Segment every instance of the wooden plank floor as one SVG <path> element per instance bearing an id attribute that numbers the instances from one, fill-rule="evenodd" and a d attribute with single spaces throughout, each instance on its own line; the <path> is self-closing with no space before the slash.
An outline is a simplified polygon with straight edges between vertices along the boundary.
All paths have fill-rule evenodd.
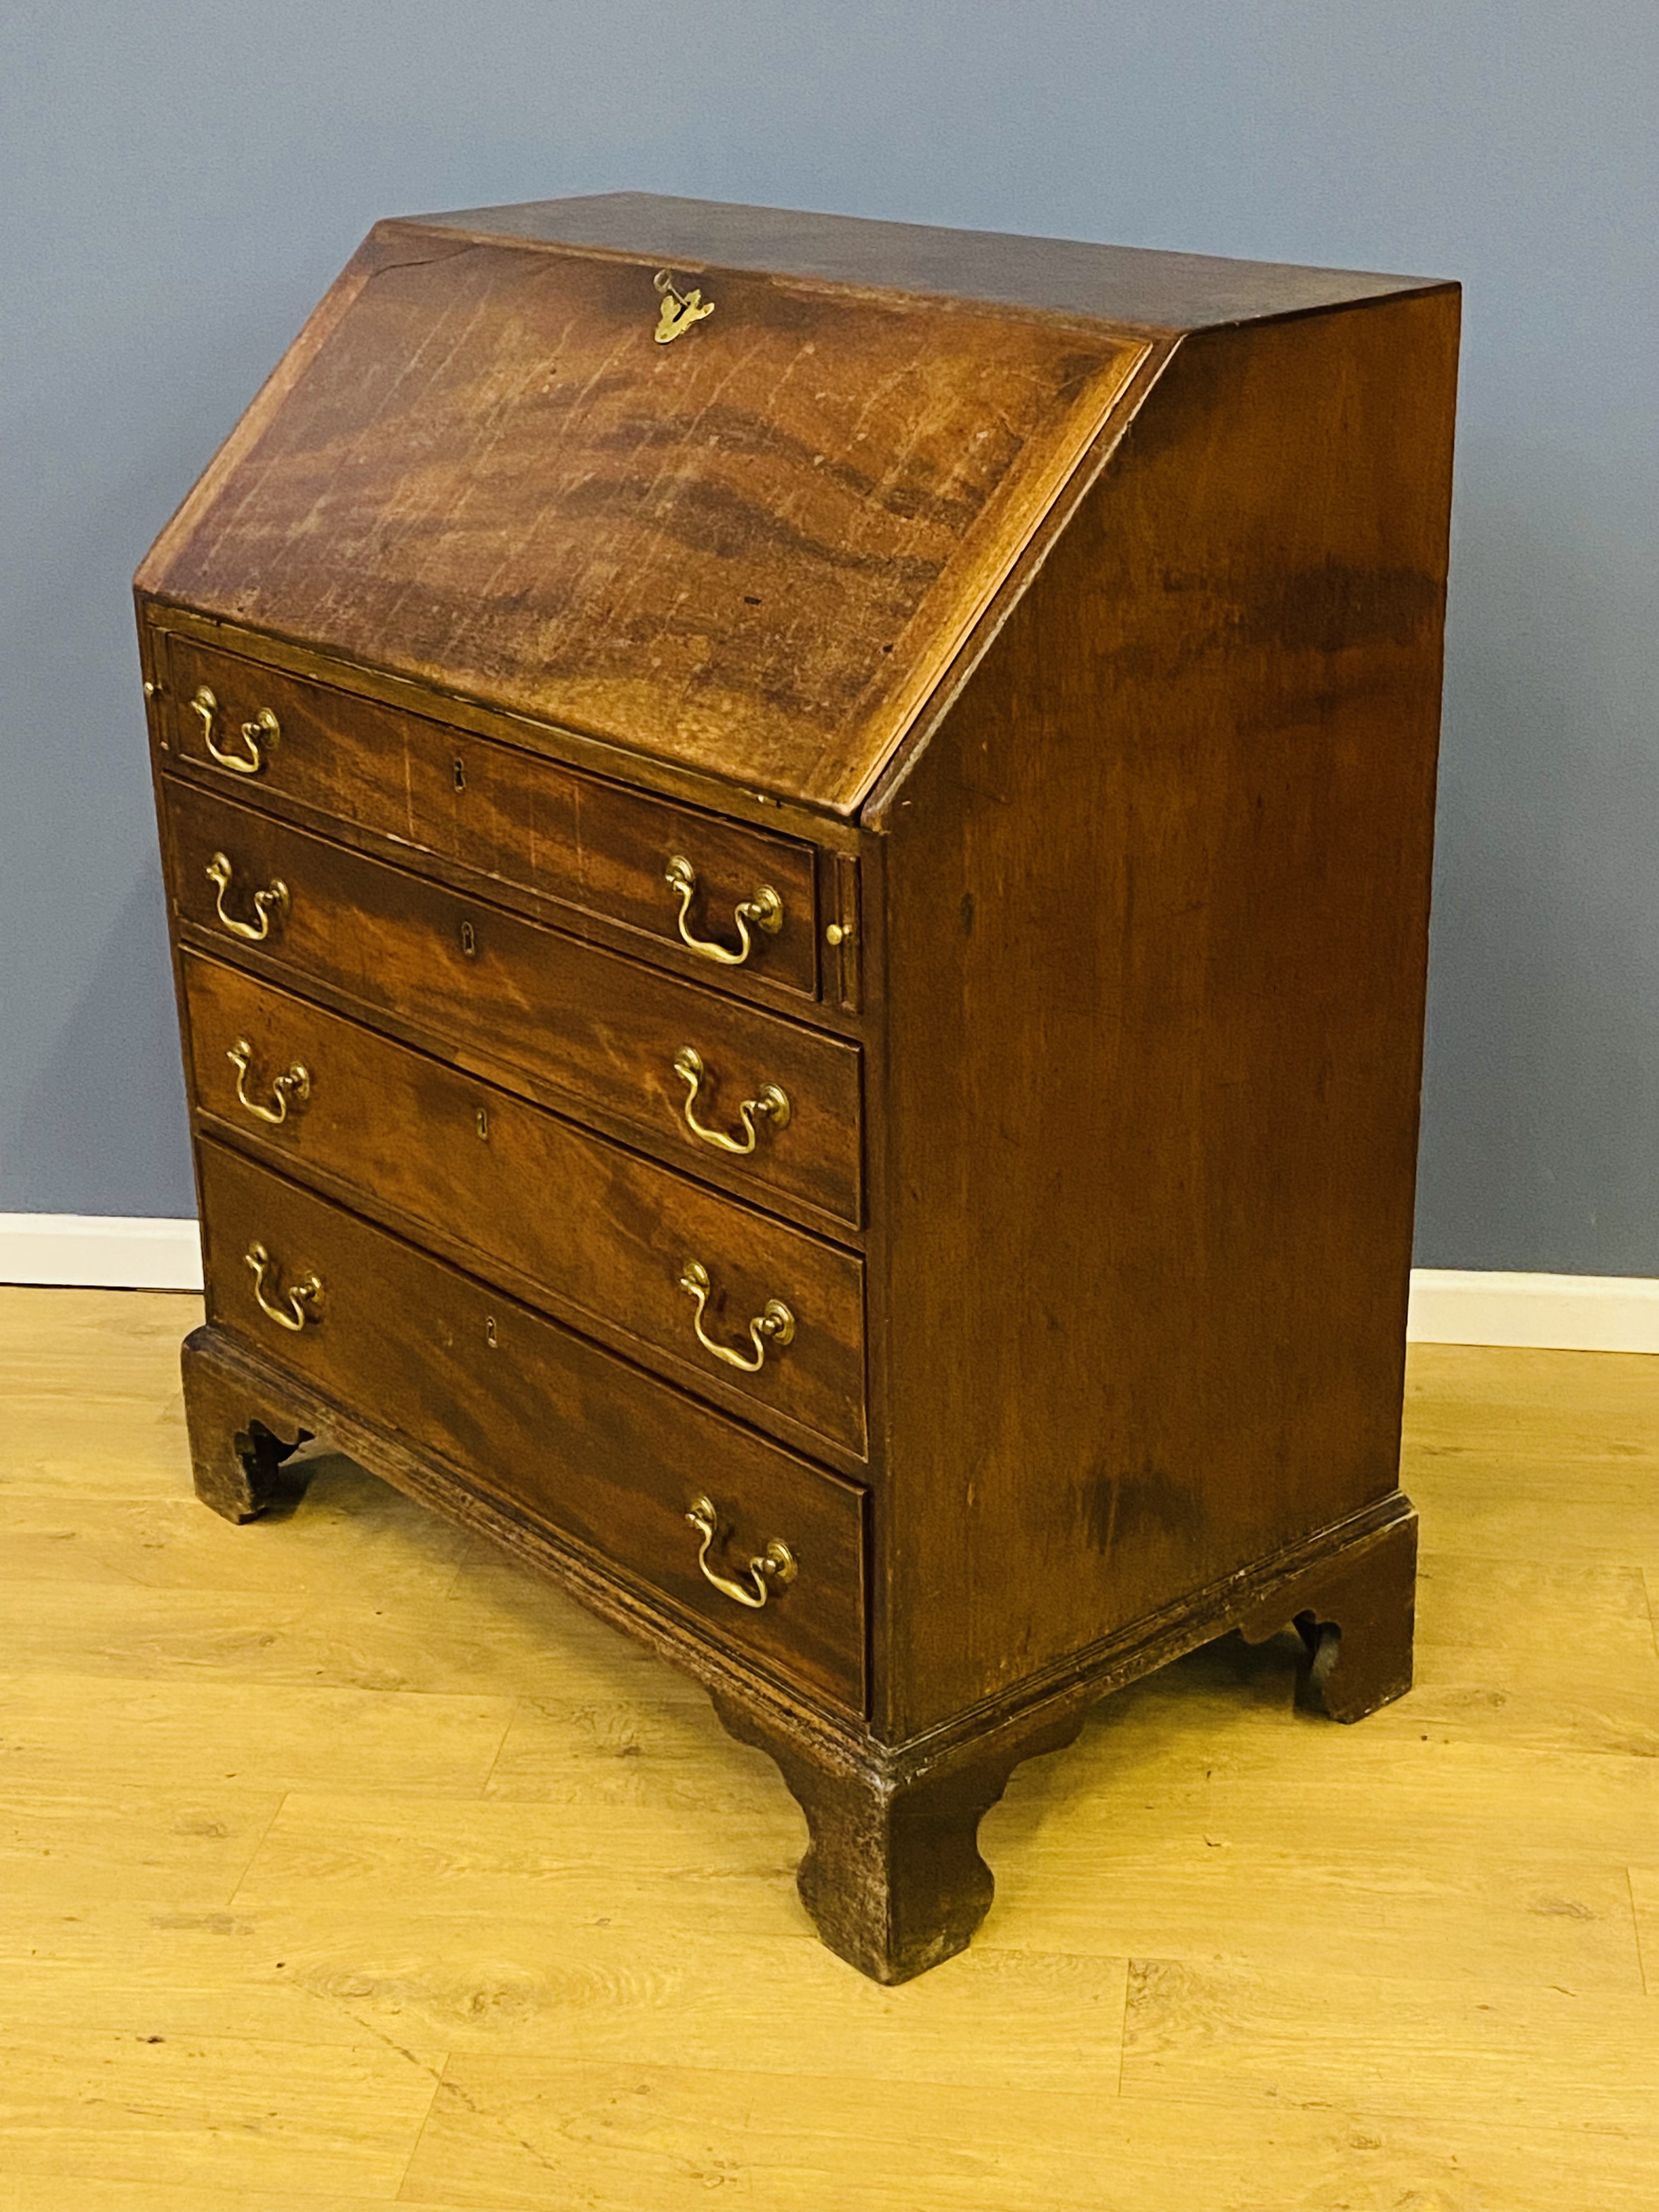
<path id="1" fill-rule="evenodd" d="M 370 2205 L 673 2212 L 723 2199 L 762 2212 L 1656 2212 L 1659 2185 L 1659 1359 L 1428 1347 L 1413 1353 L 1406 1479 L 1425 1521 L 1418 1689 L 1352 1730 L 1296 1715 L 1289 1651 L 1224 1642 L 1105 1705 L 1073 1750 L 1026 1766 L 982 1831 L 999 1898 L 972 1951 L 904 1989 L 869 1985 L 817 1945 L 792 1889 L 803 1825 L 769 1764 L 723 1736 L 699 1692 L 343 1461 L 325 1459 L 291 1516 L 235 1530 L 190 1497 L 175 1364 L 195 1304 L 177 1296 L 8 1290 L 0 1308 L 0 2212 L 361 2212 Z"/>

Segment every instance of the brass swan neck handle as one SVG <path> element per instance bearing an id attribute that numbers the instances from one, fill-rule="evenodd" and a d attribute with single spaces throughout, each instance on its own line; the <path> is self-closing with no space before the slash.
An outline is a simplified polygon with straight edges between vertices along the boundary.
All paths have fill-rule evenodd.
<path id="1" fill-rule="evenodd" d="M 276 1264 L 263 1243 L 251 1244 L 244 1258 L 254 1278 L 254 1296 L 261 1311 L 278 1327 L 295 1334 L 301 1332 L 308 1322 L 320 1322 L 325 1296 L 323 1283 L 314 1273 L 305 1275 L 274 1303 L 266 1294 L 266 1279 L 276 1272 Z"/>
<path id="2" fill-rule="evenodd" d="M 745 1156 L 754 1152 L 757 1140 L 757 1117 L 769 1119 L 775 1130 L 787 1127 L 793 1112 L 787 1094 L 775 1084 L 764 1085 L 754 1098 L 741 1101 L 737 1110 L 744 1135 L 738 1139 L 697 1121 L 695 1109 L 706 1070 L 700 1054 L 690 1045 L 680 1048 L 672 1063 L 675 1074 L 688 1086 L 688 1095 L 681 1110 L 685 1124 L 694 1135 L 704 1143 L 731 1154 Z"/>
<path id="3" fill-rule="evenodd" d="M 796 1325 L 792 1310 L 779 1299 L 769 1298 L 761 1314 L 750 1321 L 748 1328 L 755 1354 L 752 1359 L 712 1340 L 703 1329 L 703 1313 L 713 1287 L 707 1268 L 695 1259 L 686 1263 L 679 1279 L 679 1287 L 696 1301 L 694 1329 L 700 1345 L 714 1358 L 745 1374 L 757 1374 L 763 1369 L 769 1343 L 782 1347 L 793 1341 Z"/>
<path id="4" fill-rule="evenodd" d="M 238 1038 L 226 1054 L 236 1072 L 235 1094 L 239 1104 L 252 1116 L 273 1127 L 283 1125 L 292 1109 L 302 1106 L 310 1097 L 311 1077 L 304 1064 L 295 1061 L 288 1070 L 274 1077 L 268 1086 L 273 1103 L 268 1106 L 248 1096 L 246 1086 L 252 1056 L 252 1046 L 246 1038 Z"/>
<path id="5" fill-rule="evenodd" d="M 225 897 L 234 878 L 233 863 L 222 851 L 213 854 L 204 872 L 216 889 L 216 910 L 219 921 L 228 933 L 247 942 L 260 943 L 269 939 L 274 922 L 285 921 L 291 900 L 287 884 L 277 878 L 264 890 L 253 892 L 252 902 L 258 921 L 252 923 L 238 920 L 226 912 Z"/>
<path id="6" fill-rule="evenodd" d="M 750 898 L 738 902 L 733 910 L 740 948 L 734 951 L 714 941 L 693 935 L 688 925 L 690 910 L 699 884 L 696 872 L 691 861 L 682 854 L 671 856 L 663 878 L 679 900 L 678 927 L 681 940 L 701 957 L 726 966 L 744 965 L 756 949 L 750 926 L 766 935 L 776 936 L 784 924 L 784 905 L 780 894 L 769 885 L 759 885 Z"/>
<path id="7" fill-rule="evenodd" d="M 732 1601 L 749 1609 L 763 1609 L 773 1590 L 794 1580 L 799 1566 L 787 1545 L 779 1539 L 769 1540 L 763 1553 L 750 1559 L 746 1568 L 747 1581 L 740 1581 L 720 1572 L 709 1564 L 708 1553 L 721 1532 L 718 1509 L 706 1495 L 695 1499 L 684 1517 L 701 1536 L 697 1565 L 706 1582 Z"/>
<path id="8" fill-rule="evenodd" d="M 246 751 L 239 752 L 220 744 L 216 738 L 216 724 L 220 704 L 210 686 L 200 685 L 189 704 L 202 723 L 204 741 L 210 757 L 220 766 L 237 775 L 257 775 L 265 765 L 265 750 L 274 749 L 280 740 L 281 730 L 277 717 L 270 708 L 262 708 L 253 720 L 240 724 L 240 737 Z"/>

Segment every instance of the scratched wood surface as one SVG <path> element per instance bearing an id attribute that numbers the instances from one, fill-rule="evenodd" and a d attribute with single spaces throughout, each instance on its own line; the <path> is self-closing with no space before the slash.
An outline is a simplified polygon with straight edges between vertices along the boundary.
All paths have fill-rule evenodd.
<path id="1" fill-rule="evenodd" d="M 936 681 L 1146 353 L 1145 340 L 1102 326 L 823 287 L 734 269 L 704 275 L 716 312 L 666 346 L 653 340 L 659 305 L 649 263 L 458 239 L 390 222 L 379 228 L 283 380 L 284 396 L 246 422 L 140 571 L 141 591 L 783 795 L 848 809 Z"/>
<path id="2" fill-rule="evenodd" d="M 659 1168 L 560 1119 L 222 965 L 185 957 L 194 1092 L 212 1133 L 240 1143 L 350 1206 L 500 1282 L 592 1334 L 595 1322 L 613 1347 L 793 1441 L 835 1437 L 856 1455 L 865 1445 L 863 1272 L 856 1257 Z M 722 1365 L 698 1341 L 681 1275 L 694 1258 L 711 1277 L 705 1329 L 746 1351 L 748 1319 L 781 1293 L 798 1322 L 788 1345 L 751 1373 Z M 307 1100 L 276 1127 L 252 1118 L 240 1101 L 275 1097 L 270 1079 L 297 1064 L 309 1075 Z M 240 1081 L 228 1048 L 238 1041 L 253 1046 L 252 1083 Z"/>
<path id="3" fill-rule="evenodd" d="M 208 1315 L 216 1328 L 260 1354 L 274 1332 L 256 1299 L 246 1255 L 257 1243 L 269 1248 L 271 1280 L 284 1287 L 314 1274 L 325 1287 L 327 1325 L 295 1334 L 285 1364 L 334 1404 L 345 1403 L 356 1376 L 374 1376 L 373 1425 L 431 1449 L 489 1497 L 574 1540 L 588 1556 L 665 1598 L 688 1631 L 719 1648 L 756 1653 L 786 1680 L 857 1714 L 865 1709 L 864 1493 L 673 1390 L 629 1389 L 614 1359 L 580 1337 L 213 1141 L 200 1146 Z M 705 1482 L 717 1499 L 726 1543 L 745 1559 L 784 1531 L 797 1559 L 813 1563 L 799 1601 L 742 1613 L 704 1577 L 685 1508 Z M 234 1427 L 204 1408 L 201 1417 L 210 1441 Z"/>
<path id="4" fill-rule="evenodd" d="M 872 1334 L 884 1342 L 890 1462 L 926 1530 L 886 1559 L 895 1733 L 919 1729 L 1255 1560 L 1394 1489 L 1416 1155 L 1457 327 L 1456 300 L 1434 295 L 1188 342 L 889 810 L 884 931 L 884 1176 L 872 1206 Z"/>
<path id="5" fill-rule="evenodd" d="M 1427 1346 L 1413 1351 L 1404 1477 L 1424 1513 L 1418 1689 L 1352 1730 L 1297 1717 L 1284 1649 L 1214 1646 L 1109 1703 L 1069 1752 L 1022 1770 L 983 1832 L 1000 1896 L 973 1949 L 908 1985 L 880 1989 L 816 1942 L 792 1887 L 802 1823 L 767 1760 L 728 1740 L 690 1685 L 343 1461 L 323 1459 L 288 1517 L 233 1529 L 191 1498 L 174 1355 L 197 1304 L 176 1296 L 0 1290 L 0 2212 L 354 2212 L 394 2203 L 439 2212 L 673 2212 L 723 2198 L 776 2212 L 1652 2212 L 1659 2187 L 1659 1360 Z"/>
<path id="6" fill-rule="evenodd" d="M 614 955 L 228 802 L 195 786 L 166 779 L 167 871 L 178 925 L 198 944 L 411 1041 L 453 1063 L 544 1086 L 583 1123 L 606 1126 L 702 1176 L 763 1194 L 779 1189 L 857 1225 L 861 1217 L 859 1047 Z M 687 1092 L 674 1062 L 690 1044 L 724 1085 L 723 1097 L 753 1097 L 770 1081 L 801 1106 L 781 1136 L 745 1158 L 718 1153 L 692 1136 L 683 1120 Z M 231 880 L 222 898 L 224 916 L 247 923 L 258 890 L 280 880 L 290 893 L 263 940 L 251 946 L 228 934 L 207 866 L 218 853 L 230 863 Z"/>
<path id="7" fill-rule="evenodd" d="M 580 928 L 595 915 L 642 935 L 650 957 L 683 958 L 676 897 L 664 878 L 668 860 L 678 854 L 692 860 L 698 882 L 692 924 L 726 943 L 733 907 L 769 884 L 781 896 L 781 923 L 775 933 L 757 933 L 753 966 L 724 977 L 725 988 L 814 998 L 818 984 L 812 854 L 808 846 L 674 806 L 441 723 L 211 648 L 171 630 L 161 638 L 166 672 L 155 735 L 163 763 L 329 833 L 343 823 L 394 860 L 416 853 L 489 880 L 489 892 L 522 888 L 566 909 L 560 919 Z M 276 719 L 280 736 L 251 749 L 243 733 L 264 714 Z M 240 781 L 224 765 L 224 755 L 243 765 Z"/>

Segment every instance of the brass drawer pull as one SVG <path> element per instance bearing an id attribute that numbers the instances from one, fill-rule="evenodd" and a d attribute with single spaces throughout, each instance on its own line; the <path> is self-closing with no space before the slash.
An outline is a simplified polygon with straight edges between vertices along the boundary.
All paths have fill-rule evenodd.
<path id="1" fill-rule="evenodd" d="M 686 1126 L 700 1140 L 731 1154 L 747 1155 L 755 1152 L 757 1136 L 756 1116 L 768 1116 L 779 1131 L 788 1124 L 792 1110 L 786 1093 L 775 1084 L 763 1086 L 756 1098 L 740 1102 L 737 1111 L 746 1136 L 742 1141 L 699 1123 L 693 1112 L 705 1070 L 702 1058 L 691 1046 L 684 1046 L 677 1053 L 673 1063 L 674 1073 L 688 1085 L 689 1094 L 682 1109 Z"/>
<path id="2" fill-rule="evenodd" d="M 271 1304 L 265 1295 L 265 1278 L 276 1265 L 264 1243 L 255 1242 L 244 1256 L 254 1277 L 255 1297 L 261 1311 L 278 1326 L 295 1334 L 302 1331 L 307 1322 L 320 1322 L 325 1288 L 315 1273 L 306 1275 L 283 1295 L 283 1304 Z"/>
<path id="3" fill-rule="evenodd" d="M 279 720 L 269 708 L 261 709 L 254 720 L 240 725 L 240 735 L 246 750 L 246 755 L 222 749 L 215 738 L 215 724 L 220 708 L 216 696 L 209 686 L 199 687 L 191 702 L 191 710 L 201 719 L 206 749 L 216 763 L 234 773 L 246 775 L 258 775 L 265 763 L 265 750 L 274 749 L 281 739 Z"/>
<path id="4" fill-rule="evenodd" d="M 795 1330 L 794 1316 L 781 1300 L 769 1299 L 762 1314 L 749 1322 L 749 1333 L 756 1352 L 752 1360 L 711 1340 L 703 1331 L 702 1316 L 711 1289 L 710 1275 L 700 1261 L 687 1261 L 679 1280 L 679 1287 L 696 1301 L 695 1329 L 698 1341 L 713 1357 L 747 1374 L 758 1373 L 763 1366 L 769 1343 L 775 1343 L 781 1348 L 792 1341 Z"/>
<path id="5" fill-rule="evenodd" d="M 687 925 L 690 908 L 697 889 L 697 875 L 690 860 L 683 855 L 674 855 L 668 863 L 664 879 L 679 899 L 678 930 L 683 941 L 699 955 L 721 964 L 738 966 L 747 961 L 754 947 L 749 925 L 769 935 L 777 935 L 784 921 L 784 904 L 779 894 L 769 886 L 759 886 L 750 899 L 740 902 L 733 911 L 741 948 L 735 952 L 716 943 L 693 936 Z"/>
<path id="6" fill-rule="evenodd" d="M 764 1607 L 772 1588 L 791 1583 L 798 1572 L 798 1565 L 788 1547 L 780 1539 L 769 1540 L 763 1554 L 751 1559 L 747 1565 L 748 1584 L 720 1574 L 708 1564 L 708 1552 L 720 1534 L 720 1522 L 716 1507 L 707 1496 L 696 1498 L 684 1517 L 702 1535 L 697 1564 L 705 1580 L 730 1600 L 751 1610 Z"/>
<path id="7" fill-rule="evenodd" d="M 273 1103 L 268 1107 L 248 1097 L 245 1086 L 252 1059 L 252 1046 L 243 1037 L 234 1043 L 226 1055 L 237 1071 L 236 1100 L 251 1116 L 272 1126 L 280 1126 L 287 1120 L 291 1108 L 301 1107 L 309 1098 L 311 1079 L 304 1065 L 295 1061 L 286 1072 L 273 1078 L 269 1086 Z"/>
<path id="8" fill-rule="evenodd" d="M 216 890 L 216 910 L 219 921 L 228 933 L 243 940 L 257 943 L 264 941 L 270 933 L 273 916 L 285 921 L 289 905 L 289 893 L 284 882 L 275 878 L 268 888 L 252 894 L 252 905 L 258 918 L 256 924 L 238 921 L 225 912 L 224 899 L 233 878 L 233 864 L 223 852 L 216 852 L 209 862 L 205 872 Z"/>

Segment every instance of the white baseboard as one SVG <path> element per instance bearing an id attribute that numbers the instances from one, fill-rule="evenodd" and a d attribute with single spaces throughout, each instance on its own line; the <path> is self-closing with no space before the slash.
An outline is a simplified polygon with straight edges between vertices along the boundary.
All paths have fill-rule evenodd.
<path id="1" fill-rule="evenodd" d="M 193 1218 L 182 1219 L 12 1213 L 0 1215 L 0 1284 L 201 1291 L 203 1278 L 198 1224 Z"/>
<path id="2" fill-rule="evenodd" d="M 1407 1334 L 1410 1341 L 1605 1352 L 1659 1352 L 1659 1279 L 1457 1270 L 1413 1270 Z"/>
<path id="3" fill-rule="evenodd" d="M 1659 1279 L 1422 1269 L 1413 1272 L 1407 1333 L 1413 1341 L 1486 1346 L 1659 1353 Z M 0 1284 L 201 1291 L 200 1243 L 195 1220 L 0 1213 Z"/>

